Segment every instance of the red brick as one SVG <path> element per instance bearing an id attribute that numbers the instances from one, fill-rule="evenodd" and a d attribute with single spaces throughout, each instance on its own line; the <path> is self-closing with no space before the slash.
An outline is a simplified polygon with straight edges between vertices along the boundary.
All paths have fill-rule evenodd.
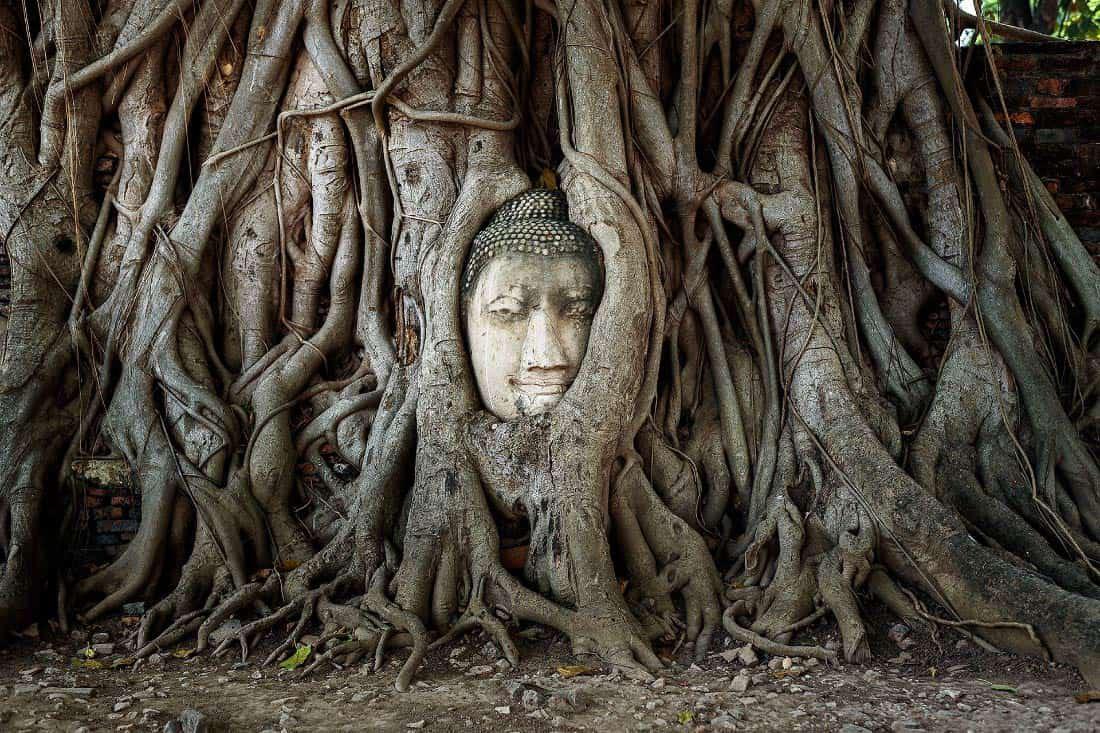
<path id="1" fill-rule="evenodd" d="M 1030 98 L 1030 106 L 1037 108 L 1052 108 L 1065 109 L 1077 107 L 1077 99 L 1072 97 L 1043 97 L 1038 96 Z"/>
<path id="2" fill-rule="evenodd" d="M 1055 79 L 1041 79 L 1036 84 L 1037 91 L 1041 94 L 1056 96 L 1061 95 L 1067 86 L 1068 80 L 1064 79 Z"/>

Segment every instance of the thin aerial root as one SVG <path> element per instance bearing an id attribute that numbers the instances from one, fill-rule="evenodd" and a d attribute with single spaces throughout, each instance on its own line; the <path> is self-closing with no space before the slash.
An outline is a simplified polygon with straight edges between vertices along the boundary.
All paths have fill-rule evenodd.
<path id="1" fill-rule="evenodd" d="M 995 646 L 984 640 L 965 631 L 967 627 L 986 628 L 992 629 L 999 628 L 1010 628 L 1024 631 L 1038 648 L 1042 649 L 1046 661 L 1054 661 L 1050 651 L 1037 635 L 1032 625 L 1026 623 L 1007 621 L 986 621 L 970 619 L 954 620 L 944 619 L 927 612 L 919 600 L 908 590 L 899 586 L 899 588 L 909 599 L 917 613 L 928 622 L 956 629 L 970 636 L 988 651 L 1001 652 Z"/>

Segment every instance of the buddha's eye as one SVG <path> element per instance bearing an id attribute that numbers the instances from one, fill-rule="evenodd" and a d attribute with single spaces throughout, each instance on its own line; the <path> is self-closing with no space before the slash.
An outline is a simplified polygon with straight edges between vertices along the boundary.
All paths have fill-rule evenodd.
<path id="1" fill-rule="evenodd" d="M 594 307 L 590 300 L 586 299 L 575 299 L 566 303 L 563 312 L 567 317 L 581 319 L 591 319 L 594 314 Z"/>
<path id="2" fill-rule="evenodd" d="M 487 310 L 490 316 L 499 321 L 505 323 L 514 323 L 522 320 L 526 318 L 529 310 L 526 304 L 522 301 L 518 299 L 510 297 L 502 297 L 494 300 L 488 305 Z"/>

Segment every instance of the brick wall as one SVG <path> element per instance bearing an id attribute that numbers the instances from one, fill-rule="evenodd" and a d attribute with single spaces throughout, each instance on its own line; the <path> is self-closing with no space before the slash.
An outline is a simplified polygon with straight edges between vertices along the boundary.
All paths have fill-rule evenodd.
<path id="1" fill-rule="evenodd" d="M 1001 75 L 1001 85 L 1017 139 L 1025 156 L 1051 192 L 1070 223 L 1094 256 L 1100 257 L 1100 42 L 1019 44 L 997 44 L 993 49 Z M 985 60 L 976 54 L 970 58 L 971 70 L 988 88 Z"/>
<path id="2" fill-rule="evenodd" d="M 140 493 L 134 490 L 128 466 L 124 460 L 116 458 L 90 458 L 74 461 L 73 474 L 77 489 L 76 494 L 82 505 L 78 526 L 79 536 L 77 566 L 107 562 L 117 557 L 137 532 L 140 520 L 141 504 Z"/>

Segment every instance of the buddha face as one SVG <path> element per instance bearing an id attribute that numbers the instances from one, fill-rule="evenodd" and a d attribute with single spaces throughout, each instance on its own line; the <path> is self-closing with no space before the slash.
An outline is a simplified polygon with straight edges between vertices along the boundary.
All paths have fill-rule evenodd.
<path id="1" fill-rule="evenodd" d="M 601 296 L 602 280 L 599 265 L 577 255 L 552 256 L 526 253 L 502 253 L 486 264 L 464 300 L 466 329 L 475 378 L 483 403 L 489 411 L 502 420 L 545 413 L 558 404 L 576 376 L 586 351 L 591 322 Z"/>

